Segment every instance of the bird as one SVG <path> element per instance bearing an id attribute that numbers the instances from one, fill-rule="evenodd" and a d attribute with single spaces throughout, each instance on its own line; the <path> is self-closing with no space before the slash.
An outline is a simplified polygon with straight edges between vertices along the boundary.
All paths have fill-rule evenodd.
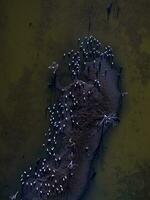
<path id="1" fill-rule="evenodd" d="M 11 200 L 15 200 L 16 199 L 19 192 L 18 190 L 14 195 L 9 196 L 9 197 Z"/>

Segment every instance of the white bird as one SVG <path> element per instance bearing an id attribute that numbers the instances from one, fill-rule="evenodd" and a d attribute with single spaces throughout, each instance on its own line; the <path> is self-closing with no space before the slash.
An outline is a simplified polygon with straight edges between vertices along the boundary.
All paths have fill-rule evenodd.
<path id="1" fill-rule="evenodd" d="M 124 97 L 126 95 L 128 95 L 128 92 L 123 92 L 120 94 Z"/>
<path id="2" fill-rule="evenodd" d="M 15 200 L 19 192 L 18 191 L 13 195 L 8 197 L 12 200 Z"/>

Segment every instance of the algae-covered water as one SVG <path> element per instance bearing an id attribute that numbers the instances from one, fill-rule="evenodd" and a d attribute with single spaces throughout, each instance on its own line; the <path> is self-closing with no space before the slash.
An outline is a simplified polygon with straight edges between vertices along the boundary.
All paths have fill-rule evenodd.
<path id="1" fill-rule="evenodd" d="M 120 11 L 118 19 L 113 11 L 109 24 L 106 20 L 106 7 L 110 1 L 106 0 L 21 0 L 0 0 L 0 7 L 0 89 L 1 93 L 0 98 L 0 200 L 7 200 L 9 195 L 17 190 L 19 180 L 19 176 L 23 169 L 34 163 L 38 156 L 41 155 L 42 149 L 41 145 L 44 138 L 43 134 L 47 126 L 47 120 L 45 114 L 45 109 L 52 97 L 47 87 L 48 79 L 48 65 L 54 60 L 61 60 L 64 51 L 76 47 L 78 37 L 88 34 L 89 24 L 89 19 L 91 19 L 91 28 L 90 32 L 105 44 L 111 44 L 113 48 L 118 63 L 123 69 L 123 80 L 122 84 L 125 91 L 128 91 L 128 95 L 124 99 L 121 114 L 121 122 L 119 126 L 110 131 L 104 139 L 99 158 L 96 164 L 96 176 L 92 182 L 90 188 L 85 197 L 86 200 L 145 200 L 150 199 L 150 194 L 149 190 L 150 184 L 150 133 L 149 129 L 150 103 L 150 35 L 149 13 L 150 3 L 148 0 L 113 0 L 113 5 L 119 5 Z"/>

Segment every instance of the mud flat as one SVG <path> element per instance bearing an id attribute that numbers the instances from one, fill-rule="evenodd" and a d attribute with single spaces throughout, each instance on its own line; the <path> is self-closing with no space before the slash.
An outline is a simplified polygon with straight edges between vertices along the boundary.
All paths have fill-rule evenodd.
<path id="1" fill-rule="evenodd" d="M 24 200 L 44 200 L 48 199 L 57 200 L 79 200 L 86 189 L 91 176 L 91 167 L 97 151 L 101 144 L 101 140 L 106 131 L 111 127 L 119 122 L 119 111 L 122 95 L 118 85 L 120 80 L 121 70 L 116 65 L 111 46 L 103 47 L 101 43 L 93 36 L 87 36 L 78 40 L 78 50 L 71 50 L 63 55 L 63 67 L 55 62 L 48 68 L 51 70 L 51 78 L 49 86 L 51 90 L 57 94 L 56 102 L 48 107 L 49 125 L 47 132 L 45 133 L 46 141 L 43 145 L 44 150 L 46 153 L 45 157 L 38 160 L 35 168 L 30 166 L 28 170 L 24 171 L 21 175 L 21 190 L 15 197 Z M 69 84 L 64 86 L 62 83 L 62 76 L 61 69 L 65 68 L 69 82 Z"/>

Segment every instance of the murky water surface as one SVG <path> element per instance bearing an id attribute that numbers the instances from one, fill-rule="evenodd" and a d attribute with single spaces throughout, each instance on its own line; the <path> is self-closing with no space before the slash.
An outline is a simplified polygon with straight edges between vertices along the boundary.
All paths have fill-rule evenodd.
<path id="1" fill-rule="evenodd" d="M 19 182 L 19 176 L 23 169 L 27 167 L 35 161 L 42 151 L 41 144 L 44 139 L 43 133 L 47 126 L 47 120 L 45 114 L 45 109 L 52 97 L 47 88 L 48 78 L 48 73 L 47 66 L 54 60 L 60 60 L 64 51 L 76 47 L 77 38 L 88 33 L 89 21 L 89 12 L 91 17 L 91 32 L 101 41 L 105 44 L 109 43 L 113 46 L 117 61 L 123 68 L 123 86 L 129 94 L 124 98 L 123 107 L 121 114 L 121 123 L 115 128 L 105 137 L 96 167 L 97 174 L 90 187 L 85 199 L 88 200 L 119 200 L 150 199 L 150 194 L 149 190 L 150 184 L 149 180 L 150 172 L 150 145 L 149 122 L 150 108 L 149 104 L 150 100 L 150 47 L 149 10 L 150 4 L 148 0 L 125 0 L 118 0 L 118 4 L 120 8 L 119 19 L 115 16 L 114 11 L 108 24 L 106 20 L 106 7 L 109 1 L 91 0 L 24 0 L 1 0 L 0 5 L 0 87 L 1 94 L 0 103 L 0 200 L 7 200 L 10 193 L 15 192 Z"/>

